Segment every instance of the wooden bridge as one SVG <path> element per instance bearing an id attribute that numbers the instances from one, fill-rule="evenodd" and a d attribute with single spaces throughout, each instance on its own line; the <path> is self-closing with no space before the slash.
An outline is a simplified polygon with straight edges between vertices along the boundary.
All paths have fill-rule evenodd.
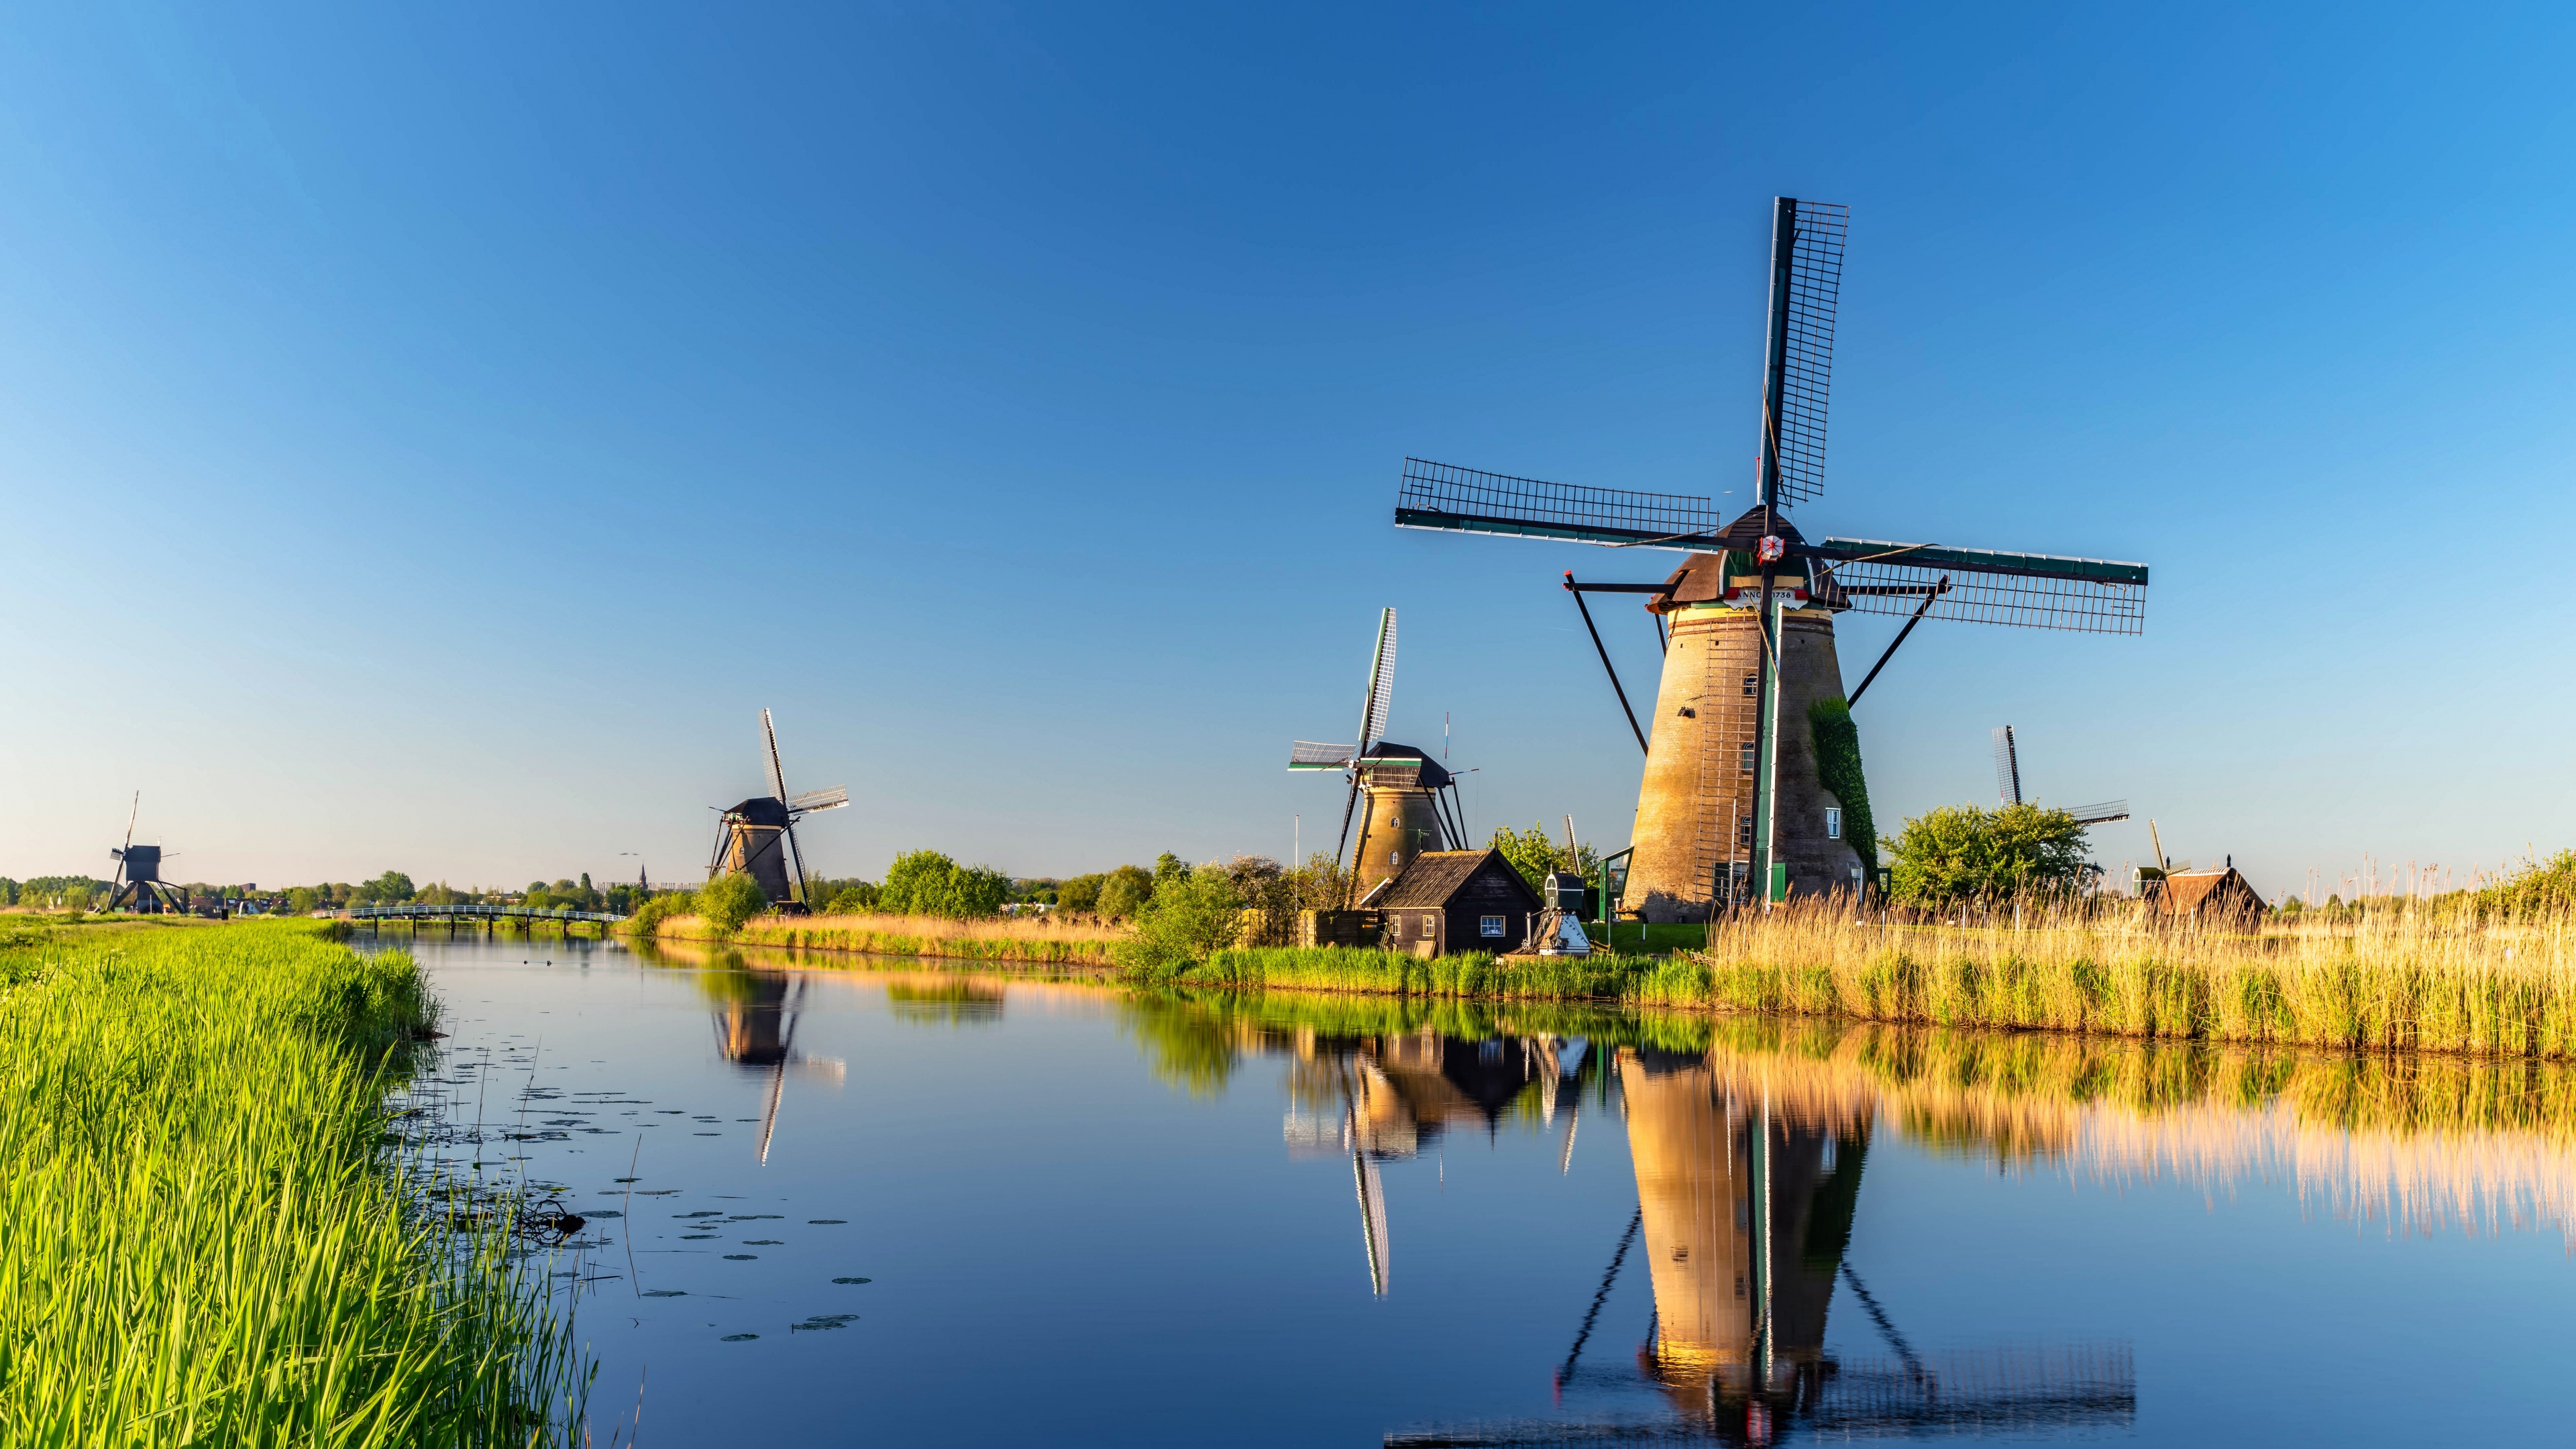
<path id="1" fill-rule="evenodd" d="M 604 938 L 610 925 L 626 918 L 616 913 L 528 907 L 488 903 L 446 904 L 405 903 L 401 904 L 352 907 L 346 912 L 351 921 L 372 924 L 395 920 L 414 924 L 445 923 L 452 929 L 458 924 L 480 926 L 488 932 L 514 922 L 532 930 L 537 923 L 557 923 L 568 937 L 576 923 L 592 923 Z"/>

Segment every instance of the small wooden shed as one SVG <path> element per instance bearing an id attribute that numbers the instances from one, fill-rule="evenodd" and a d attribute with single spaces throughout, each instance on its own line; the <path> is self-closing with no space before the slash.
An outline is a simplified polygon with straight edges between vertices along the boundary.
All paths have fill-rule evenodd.
<path id="1" fill-rule="evenodd" d="M 2201 920 L 2220 919 L 2256 921 L 2270 909 L 2263 899 L 2232 865 L 2218 870 L 2172 872 L 2151 886 L 2151 901 L 2157 914 Z"/>
<path id="2" fill-rule="evenodd" d="M 1489 951 L 1502 955 L 1526 944 L 1535 918 L 1542 908 L 1541 899 L 1497 849 L 1424 852 L 1367 903 L 1383 915 L 1382 947 L 1428 957 L 1463 951 Z"/>

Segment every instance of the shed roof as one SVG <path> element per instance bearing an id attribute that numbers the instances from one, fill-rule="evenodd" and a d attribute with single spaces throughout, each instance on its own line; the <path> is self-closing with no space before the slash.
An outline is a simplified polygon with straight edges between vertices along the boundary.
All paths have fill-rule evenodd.
<path id="1" fill-rule="evenodd" d="M 2158 898 L 2160 911 L 2170 914 L 2191 914 L 2210 909 L 2230 910 L 2251 908 L 2258 911 L 2265 908 L 2262 898 L 2233 867 L 2218 870 L 2174 872 L 2165 877 Z"/>
<path id="2" fill-rule="evenodd" d="M 1492 866 L 1495 878 L 1506 879 L 1532 911 L 1542 906 L 1536 893 L 1500 853 L 1491 847 L 1476 850 L 1425 852 L 1415 857 L 1372 904 L 1380 908 L 1447 908 L 1466 886 Z"/>

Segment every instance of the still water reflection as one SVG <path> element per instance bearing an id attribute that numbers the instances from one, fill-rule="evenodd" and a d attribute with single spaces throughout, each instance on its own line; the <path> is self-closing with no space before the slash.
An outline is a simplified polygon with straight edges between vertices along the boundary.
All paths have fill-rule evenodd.
<path id="1" fill-rule="evenodd" d="M 593 1223 L 553 1272 L 601 1369 L 591 1418 L 673 1445 L 758 1434 L 794 1442 L 1296 1444 L 1765 1443 L 1860 1437 L 2132 1438 L 2173 1443 L 2418 1440 L 2432 1411 L 2449 1439 L 2556 1437 L 2567 1416 L 2576 1083 L 2556 1068 L 2192 1050 L 1554 1008 L 1486 1008 L 1341 998 L 1137 996 L 1090 984 L 676 955 L 645 962 L 617 948 L 430 941 L 419 946 L 451 1008 L 441 1080 L 454 1113 L 483 1119 L 455 1156 L 580 1201 Z"/>

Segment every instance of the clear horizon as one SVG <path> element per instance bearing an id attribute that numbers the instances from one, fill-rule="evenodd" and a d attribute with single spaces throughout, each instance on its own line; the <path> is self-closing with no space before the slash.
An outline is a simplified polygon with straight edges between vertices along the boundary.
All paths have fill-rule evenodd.
<path id="1" fill-rule="evenodd" d="M 1994 801 L 1988 731 L 2015 725 L 2029 794 L 2050 804 L 2126 797 L 2136 818 L 2092 833 L 2103 865 L 2146 860 L 2150 816 L 2173 857 L 2238 864 L 2264 893 L 2343 890 L 2364 863 L 2466 874 L 2576 843 L 2576 785 L 2544 723 L 2576 702 L 2550 658 L 2571 624 L 2557 580 L 2474 542 L 2568 531 L 2576 199 L 2559 179 L 2576 127 L 2565 12 L 1916 10 L 1080 9 L 205 11 L 141 3 L 27 14 L 0 65 L 0 493 L 13 694 L 0 726 L 0 875 L 110 874 L 132 794 L 175 879 L 301 885 L 402 870 L 423 884 L 700 875 L 718 806 L 762 789 L 757 714 L 773 709 L 791 789 L 847 784 L 855 801 L 801 831 L 820 873 L 871 877 L 912 847 L 1042 877 L 1183 857 L 1329 847 L 1341 786 L 1284 769 L 1290 740 L 1348 738 L 1377 609 L 1401 614 L 1392 738 L 1438 752 L 1446 724 L 1474 833 L 1568 815 L 1605 850 L 1626 844 L 1640 760 L 1559 577 L 1659 579 L 1681 556 L 1394 530 L 1395 479 L 1407 455 L 1574 483 L 1745 500 L 1754 456 L 1768 202 L 1783 193 L 1851 206 L 1824 493 L 1802 530 L 2143 561 L 2154 570 L 2142 639 L 1927 623 L 1855 710 L 1881 830 L 1937 805 Z M 1629 603 L 1594 601 L 1630 696 L 1653 694 L 1655 642 Z M 1854 616 L 1837 627 L 1849 687 L 1898 627 Z"/>

